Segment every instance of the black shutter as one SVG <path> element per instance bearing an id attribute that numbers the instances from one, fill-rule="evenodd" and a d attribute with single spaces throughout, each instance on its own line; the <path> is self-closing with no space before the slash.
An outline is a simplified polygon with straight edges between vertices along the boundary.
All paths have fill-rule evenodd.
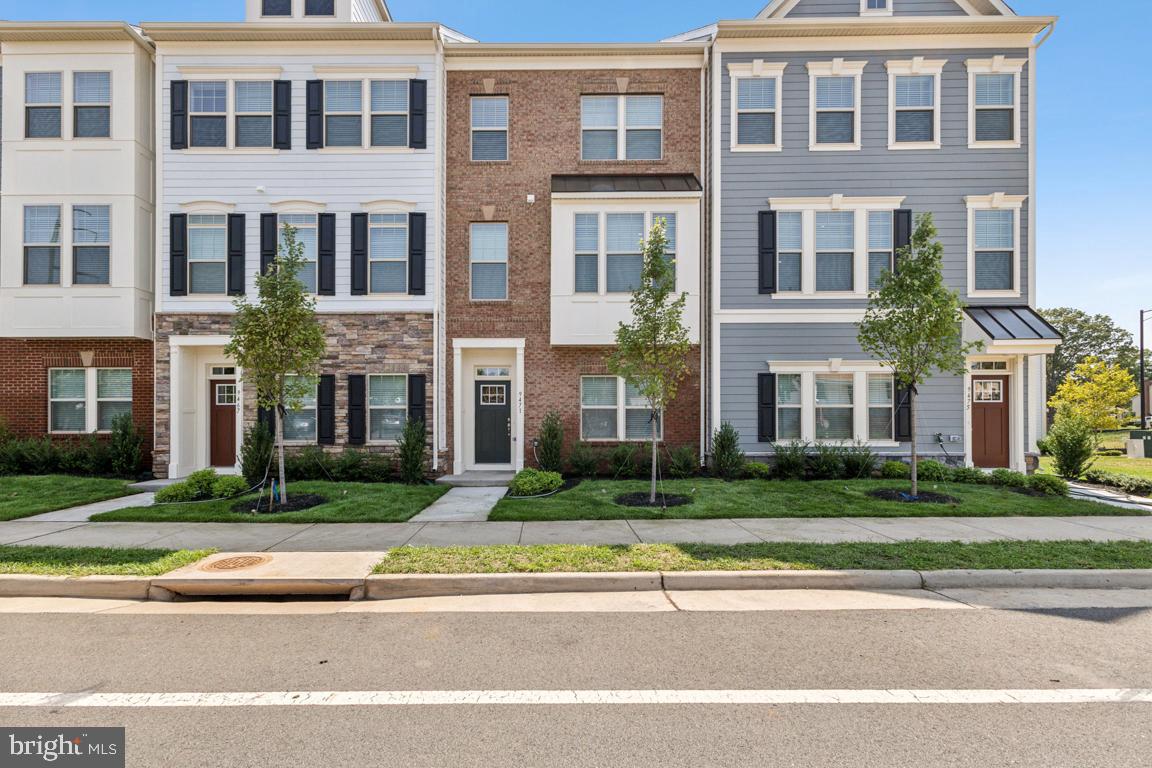
<path id="1" fill-rule="evenodd" d="M 170 218 L 170 296 L 187 296 L 187 214 L 172 214 Z"/>
<path id="2" fill-rule="evenodd" d="M 261 214 L 260 245 L 260 273 L 266 275 L 276 259 L 278 246 L 278 214 Z"/>
<path id="3" fill-rule="evenodd" d="M 896 401 L 894 417 L 894 439 L 899 442 L 910 442 L 913 438 L 913 427 L 911 415 L 911 408 L 912 388 L 900 387 L 896 391 Z"/>
<path id="4" fill-rule="evenodd" d="M 336 215 L 331 213 L 319 214 L 318 240 L 318 295 L 335 296 L 336 248 Z"/>
<path id="5" fill-rule="evenodd" d="M 292 108 L 292 81 L 274 81 L 274 134 L 273 145 L 275 149 L 284 150 L 290 150 L 292 146 L 291 128 Z"/>
<path id="6" fill-rule="evenodd" d="M 777 289 L 776 227 L 776 213 L 772 211 L 760 211 L 758 219 L 759 294 L 774 294 Z"/>
<path id="7" fill-rule="evenodd" d="M 355 296 L 367 295 L 368 291 L 368 213 L 353 213 L 351 221 L 352 225 L 351 246 L 351 294 Z"/>
<path id="8" fill-rule="evenodd" d="M 426 262 L 426 213 L 410 213 L 409 218 L 409 295 L 425 295 L 426 291 L 425 282 Z"/>
<path id="9" fill-rule="evenodd" d="M 322 445 L 335 445 L 335 388 L 336 377 L 332 375 L 320 375 L 319 380 L 317 398 L 317 442 Z"/>
<path id="10" fill-rule="evenodd" d="M 409 80 L 409 147 L 416 149 L 427 149 L 427 80 Z"/>
<path id="11" fill-rule="evenodd" d="M 257 413 L 257 420 L 258 424 L 266 428 L 271 435 L 275 436 L 275 411 L 269 408 L 259 407 Z"/>
<path id="12" fill-rule="evenodd" d="M 760 373 L 758 377 L 758 441 L 762 443 L 774 443 L 776 439 L 776 375 L 769 373 Z"/>
<path id="13" fill-rule="evenodd" d="M 324 147 L 324 116 L 323 109 L 324 81 L 320 80 L 307 81 L 306 88 L 306 149 L 318 149 Z"/>
<path id="14" fill-rule="evenodd" d="M 893 262 L 893 272 L 898 271 L 901 250 L 910 246 L 912 230 L 912 210 L 903 209 L 894 211 L 893 225 L 894 229 L 893 236 L 894 253 Z"/>
<path id="15" fill-rule="evenodd" d="M 243 295 L 245 291 L 245 268 L 246 252 L 245 248 L 246 232 L 246 216 L 242 214 L 229 214 L 228 219 L 227 269 L 227 286 L 229 295 Z"/>
<path id="16" fill-rule="evenodd" d="M 348 375 L 348 444 L 353 445 L 364 445 L 366 441 L 366 375 Z"/>
<path id="17" fill-rule="evenodd" d="M 409 375 L 408 380 L 408 420 L 426 422 L 426 383 L 427 377 L 423 375 Z"/>
<path id="18" fill-rule="evenodd" d="M 171 126 L 170 131 L 171 149 L 176 150 L 188 149 L 189 130 L 188 109 L 188 81 L 172 81 L 170 85 L 170 110 Z"/>

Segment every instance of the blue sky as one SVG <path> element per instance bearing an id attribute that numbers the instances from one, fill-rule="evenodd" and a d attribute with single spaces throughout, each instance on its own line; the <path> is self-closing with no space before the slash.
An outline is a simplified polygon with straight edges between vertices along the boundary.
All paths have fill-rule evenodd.
<path id="1" fill-rule="evenodd" d="M 1060 15 L 1057 31 L 1039 52 L 1038 210 L 1039 306 L 1066 305 L 1113 315 L 1119 323 L 1135 331 L 1139 308 L 1152 308 L 1152 248 L 1148 234 L 1138 234 L 1148 210 L 1148 179 L 1152 172 L 1152 149 L 1146 139 L 1152 111 L 1152 88 L 1148 88 L 1142 62 L 1152 7 L 1148 0 L 1010 0 L 1020 15 Z M 402 21 L 439 21 L 484 41 L 590 41 L 653 40 L 722 19 L 753 17 L 765 0 L 584 0 L 578 3 L 528 0 L 388 0 L 394 17 Z M 43 0 L 38 3 L 0 0 L 0 17 L 10 19 L 241 20 L 244 0 L 197 0 L 194 4 L 149 0 Z M 1134 77 L 1146 83 L 1144 87 L 1132 88 Z"/>

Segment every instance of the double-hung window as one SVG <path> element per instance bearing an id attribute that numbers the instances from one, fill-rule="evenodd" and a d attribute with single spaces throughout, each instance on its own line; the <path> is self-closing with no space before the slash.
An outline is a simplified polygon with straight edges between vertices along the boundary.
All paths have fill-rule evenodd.
<path id="1" fill-rule="evenodd" d="M 77 369 L 54 369 L 49 371 L 49 411 L 50 431 L 56 433 L 87 433 L 87 369 Z"/>
<path id="2" fill-rule="evenodd" d="M 53 433 L 71 433 L 110 432 L 117 417 L 132 414 L 132 373 L 130 369 L 110 368 L 59 368 L 49 370 L 49 430 Z"/>
<path id="3" fill-rule="evenodd" d="M 889 116 L 888 125 L 889 149 L 937 149 L 941 147 L 940 126 L 940 93 L 941 73 L 948 60 L 926 60 L 920 56 L 910 60 L 893 60 L 887 62 Z"/>
<path id="4" fill-rule="evenodd" d="M 196 148 L 222 148 L 227 146 L 228 85 L 226 81 L 191 81 L 189 85 L 189 111 L 190 121 L 189 146 Z"/>
<path id="5" fill-rule="evenodd" d="M 818 211 L 815 217 L 815 292 L 852 292 L 854 287 L 855 211 Z"/>
<path id="6" fill-rule="evenodd" d="M 651 408 L 651 402 L 629 383 L 624 382 L 624 430 L 625 440 L 643 440 L 650 439 L 653 435 L 654 426 L 657 439 L 662 437 L 662 423 L 661 414 Z"/>
<path id="7" fill-rule="evenodd" d="M 894 437 L 894 423 L 895 389 L 893 376 L 889 374 L 872 374 L 867 377 L 868 393 L 868 439 L 874 441 L 892 441 Z"/>
<path id="8" fill-rule="evenodd" d="M 629 294 L 640 285 L 643 269 L 643 253 L 647 235 L 657 223 L 663 223 L 665 231 L 665 259 L 669 263 L 672 280 L 676 280 L 679 239 L 678 215 L 671 212 L 633 212 L 605 213 L 574 213 L 574 294 Z"/>
<path id="9" fill-rule="evenodd" d="M 370 375 L 368 379 L 369 439 L 374 442 L 394 442 L 399 440 L 408 416 L 407 389 L 407 377 L 403 375 Z"/>
<path id="10" fill-rule="evenodd" d="M 607 293 L 631 293 L 640 286 L 643 267 L 643 242 L 645 238 L 645 215 L 641 213 L 612 213 L 606 215 L 606 251 Z"/>
<path id="11" fill-rule="evenodd" d="M 369 219 L 369 265 L 370 293 L 375 294 L 406 294 L 408 289 L 408 216 L 404 214 L 370 214 Z"/>
<path id="12" fill-rule="evenodd" d="M 330 17 L 335 15 L 335 0 L 305 0 L 304 11 L 304 15 L 308 17 L 325 16 Z"/>
<path id="13" fill-rule="evenodd" d="M 283 425 L 284 441 L 301 442 L 315 442 L 317 438 L 317 421 L 318 383 L 315 377 L 307 377 L 307 388 L 304 395 L 295 403 L 298 407 L 290 409 L 286 412 Z M 291 375 L 291 379 L 298 378 Z"/>
<path id="14" fill-rule="evenodd" d="M 363 84 L 360 80 L 325 81 L 325 145 L 331 147 L 361 147 L 363 143 Z"/>
<path id="15" fill-rule="evenodd" d="M 575 217 L 575 293 L 599 294 L 600 215 L 598 213 L 577 213 Z"/>
<path id="16" fill-rule="evenodd" d="M 61 205 L 38 205 L 24 207 L 24 284 L 29 285 L 61 285 Z"/>
<path id="17" fill-rule="evenodd" d="M 409 143 L 408 137 L 409 83 L 405 80 L 378 80 L 370 82 L 371 133 L 370 144 L 374 147 L 407 147 Z"/>
<path id="18" fill-rule="evenodd" d="M 298 277 L 309 293 L 317 293 L 318 231 L 318 214 L 279 214 L 279 244 L 280 252 L 287 252 L 286 231 L 289 226 L 295 231 L 296 240 L 302 247 L 303 264 Z"/>
<path id="19" fill-rule="evenodd" d="M 757 61 L 751 64 L 730 64 L 729 69 L 732 79 L 734 118 L 731 141 L 732 149 L 750 151 L 772 151 L 781 149 L 781 115 L 780 108 L 782 79 L 786 64 Z"/>
<path id="20" fill-rule="evenodd" d="M 896 0 L 861 0 L 861 16 L 892 16 L 892 4 Z"/>
<path id="21" fill-rule="evenodd" d="M 508 160 L 508 128 L 509 100 L 507 96 L 472 96 L 471 101 L 471 157 L 473 161 L 482 161 L 495 162 Z"/>
<path id="22" fill-rule="evenodd" d="M 990 59 L 971 59 L 967 61 L 970 95 L 969 126 L 969 143 L 971 147 L 1000 148 L 1015 148 L 1021 146 L 1021 84 L 1026 59 L 1007 59 L 1001 56 Z"/>
<path id="23" fill-rule="evenodd" d="M 868 215 L 868 290 L 873 291 L 878 290 L 884 273 L 892 271 L 894 263 L 894 216 L 892 211 L 870 211 Z"/>
<path id="24" fill-rule="evenodd" d="M 810 78 L 810 150 L 849 150 L 860 149 L 860 133 L 861 125 L 859 101 L 862 75 L 866 62 L 848 62 L 840 59 L 829 62 L 809 62 L 808 67 Z"/>
<path id="25" fill-rule="evenodd" d="M 111 76 L 109 72 L 74 72 L 73 77 L 73 115 L 74 119 L 73 134 L 75 138 L 108 138 L 110 134 L 111 86 Z"/>
<path id="26" fill-rule="evenodd" d="M 508 299 L 508 223 L 472 223 L 470 233 L 471 300 L 476 301 L 503 301 Z"/>
<path id="27" fill-rule="evenodd" d="M 262 16 L 267 17 L 292 17 L 292 4 L 293 0 L 262 0 Z"/>
<path id="28" fill-rule="evenodd" d="M 975 241 L 974 245 L 975 291 L 1012 291 L 1015 286 L 1015 210 L 974 210 Z"/>
<path id="29" fill-rule="evenodd" d="M 777 440 L 782 441 L 800 440 L 802 436 L 802 376 L 798 374 L 781 374 L 776 377 L 776 396 Z"/>
<path id="30" fill-rule="evenodd" d="M 234 83 L 235 95 L 235 147 L 249 148 L 258 147 L 269 148 L 273 146 L 273 83 L 269 81 L 238 81 Z"/>
<path id="31" fill-rule="evenodd" d="M 227 225 L 227 216 L 222 214 L 190 214 L 188 218 L 188 285 L 190 294 L 214 294 L 221 295 L 226 293 Z"/>
<path id="32" fill-rule="evenodd" d="M 777 275 L 777 291 L 782 292 L 798 292 L 802 290 L 803 234 L 803 214 L 799 210 L 777 213 L 777 248 L 778 252 Z"/>
<path id="33" fill-rule="evenodd" d="M 328 147 L 407 147 L 409 143 L 409 80 L 330 80 L 324 82 L 324 145 Z M 365 124 L 364 105 L 367 100 L 368 116 Z"/>
<path id="34" fill-rule="evenodd" d="M 116 418 L 132 414 L 132 374 L 130 369 L 96 369 L 97 431 L 104 432 L 111 431 Z"/>
<path id="35" fill-rule="evenodd" d="M 62 138 L 62 72 L 50 72 L 48 73 L 25 73 L 25 114 L 26 124 L 25 137 L 30 138 Z"/>
<path id="36" fill-rule="evenodd" d="M 612 376 L 583 376 L 581 380 L 581 439 L 595 441 L 642 440 L 651 439 L 654 419 L 656 424 L 657 439 L 662 439 L 663 431 L 662 414 L 653 412 L 647 399 L 623 379 Z"/>
<path id="37" fill-rule="evenodd" d="M 72 207 L 73 227 L 72 247 L 73 257 L 73 285 L 108 285 L 110 280 L 110 205 L 78 205 Z"/>
<path id="38" fill-rule="evenodd" d="M 817 440 L 853 440 L 855 405 L 854 376 L 850 374 L 816 374 L 815 379 L 815 436 Z"/>
<path id="39" fill-rule="evenodd" d="M 663 95 L 632 95 L 628 96 L 582 96 L 582 142 L 581 159 L 586 160 L 658 160 L 662 158 L 663 116 Z"/>

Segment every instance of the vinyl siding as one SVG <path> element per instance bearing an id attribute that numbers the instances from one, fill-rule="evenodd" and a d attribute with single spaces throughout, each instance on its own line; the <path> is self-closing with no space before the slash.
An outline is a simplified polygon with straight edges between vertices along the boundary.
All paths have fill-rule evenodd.
<path id="1" fill-rule="evenodd" d="M 160 279 L 160 312 L 230 312 L 233 306 L 228 297 L 169 297 L 169 214 L 182 212 L 181 203 L 207 200 L 235 204 L 234 213 L 246 214 L 247 291 L 252 295 L 260 257 L 259 217 L 279 201 L 303 200 L 327 204 L 326 212 L 336 214 L 336 296 L 316 298 L 321 313 L 433 311 L 435 263 L 439 253 L 440 211 L 436 197 L 436 170 L 435 149 L 439 143 L 439 93 L 434 55 L 290 55 L 282 53 L 263 56 L 234 56 L 226 59 L 239 67 L 282 66 L 281 79 L 293 81 L 292 150 L 275 153 L 179 151 L 170 150 L 170 82 L 181 78 L 180 65 L 220 65 L 222 57 L 164 56 L 163 102 L 160 114 L 163 160 L 163 208 L 158 224 L 162 232 L 160 251 L 157 256 Z M 414 78 L 428 80 L 428 149 L 338 153 L 306 149 L 306 80 L 317 79 L 312 66 L 363 66 L 368 72 L 387 67 L 420 67 Z M 392 200 L 415 204 L 415 211 L 427 213 L 426 296 L 380 298 L 351 296 L 351 213 L 362 212 L 362 204 L 380 200 Z"/>
<path id="2" fill-rule="evenodd" d="M 964 196 L 1002 192 L 1012 195 L 1029 194 L 1028 68 L 1021 74 L 1021 118 L 1022 146 L 1018 149 L 969 149 L 968 144 L 968 74 L 965 60 L 1002 54 L 1014 58 L 1028 58 L 1027 50 L 968 49 L 852 53 L 843 57 L 850 61 L 868 60 L 862 78 L 861 151 L 810 152 L 809 147 L 809 61 L 827 61 L 841 54 L 826 51 L 782 56 L 766 53 L 723 56 L 721 138 L 721 302 L 724 309 L 864 307 L 863 299 L 775 299 L 757 293 L 757 212 L 766 208 L 771 197 L 824 197 L 838 193 L 848 196 L 906 196 L 905 206 L 915 213 L 932 212 L 945 250 L 944 279 L 963 294 L 967 291 L 967 209 Z M 948 60 L 941 77 L 941 150 L 888 150 L 888 85 L 887 60 L 907 60 L 916 56 Z M 782 94 L 782 152 L 730 152 L 731 82 L 726 65 L 760 58 L 768 62 L 787 61 Z M 1021 211 L 1020 273 L 1021 303 L 1028 302 L 1029 199 Z"/>
<path id="3" fill-rule="evenodd" d="M 801 0 L 801 2 L 787 14 L 786 18 L 806 18 L 860 16 L 861 4 L 859 0 Z M 965 11 L 952 0 L 889 0 L 893 5 L 893 13 L 897 16 L 954 16 L 967 15 Z"/>
<path id="4" fill-rule="evenodd" d="M 383 21 L 375 2 L 372 0 L 352 0 L 351 13 L 351 18 L 353 22 L 379 22 Z"/>

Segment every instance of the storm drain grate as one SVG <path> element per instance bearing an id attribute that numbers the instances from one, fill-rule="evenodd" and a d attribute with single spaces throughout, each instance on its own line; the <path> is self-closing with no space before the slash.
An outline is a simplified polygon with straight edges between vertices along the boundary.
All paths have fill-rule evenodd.
<path id="1" fill-rule="evenodd" d="M 207 571 L 233 571 L 246 569 L 256 567 L 268 563 L 273 559 L 269 556 L 249 555 L 221 559 L 202 566 L 202 570 Z"/>

